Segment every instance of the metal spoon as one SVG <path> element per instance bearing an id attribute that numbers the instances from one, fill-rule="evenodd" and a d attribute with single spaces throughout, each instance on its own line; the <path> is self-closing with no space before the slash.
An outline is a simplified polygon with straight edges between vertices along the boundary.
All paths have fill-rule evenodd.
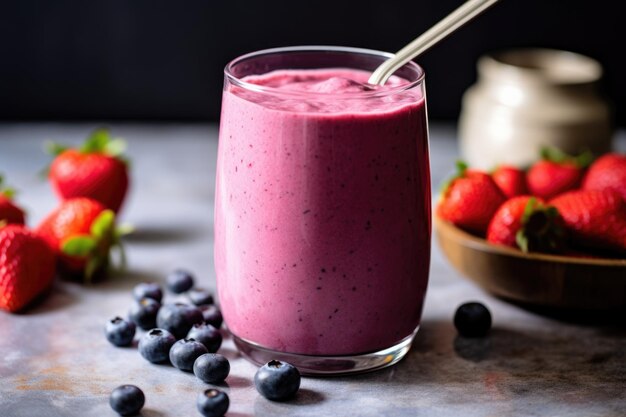
<path id="1" fill-rule="evenodd" d="M 499 0 L 469 0 L 424 33 L 396 53 L 394 57 L 389 59 L 381 64 L 372 74 L 367 83 L 374 85 L 383 85 L 393 73 L 405 64 L 419 55 L 466 23 L 474 18 L 498 1 Z"/>

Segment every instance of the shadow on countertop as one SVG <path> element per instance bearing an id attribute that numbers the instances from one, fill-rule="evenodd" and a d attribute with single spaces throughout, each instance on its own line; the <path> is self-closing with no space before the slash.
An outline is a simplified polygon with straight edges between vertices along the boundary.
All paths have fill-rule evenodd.
<path id="1" fill-rule="evenodd" d="M 37 297 L 23 309 L 16 314 L 27 316 L 36 315 L 54 311 L 61 309 L 64 309 L 80 301 L 79 296 L 67 286 L 67 283 L 57 278 L 51 287 Z"/>
<path id="2" fill-rule="evenodd" d="M 308 406 L 321 403 L 325 400 L 325 395 L 320 392 L 305 388 L 300 388 L 295 397 L 288 400 L 280 402 L 268 400 L 260 396 L 258 396 L 254 403 L 254 416 L 267 416 L 288 415 L 284 413 L 295 412 L 293 406 Z"/>
<path id="3" fill-rule="evenodd" d="M 502 299 L 531 313 L 537 314 L 543 316 L 565 323 L 587 326 L 604 326 L 621 328 L 623 331 L 623 335 L 626 335 L 626 310 L 612 310 L 602 311 L 573 309 L 557 308 L 546 306 L 539 306 L 511 300 Z"/>
<path id="4" fill-rule="evenodd" d="M 490 390 L 511 396 L 531 394 L 537 398 L 549 391 L 554 395 L 562 397 L 592 395 L 597 399 L 615 399 L 622 395 L 619 381 L 623 382 L 626 375 L 625 346 L 624 332 L 605 327 L 584 329 L 586 335 L 581 338 L 580 329 L 533 332 L 494 327 L 486 338 L 464 338 L 458 335 L 451 322 L 439 321 L 424 321 L 412 349 L 402 361 L 394 367 L 345 379 L 353 382 L 357 380 L 365 383 L 384 382 L 402 387 L 414 386 L 419 390 L 419 386 L 445 385 L 450 393 L 449 400 L 455 403 L 469 400 L 454 397 L 455 390 L 448 389 L 455 386 L 463 387 L 461 397 L 469 396 L 472 392 L 477 396 L 488 395 Z"/>
<path id="5" fill-rule="evenodd" d="M 133 232 L 124 237 L 124 243 L 135 244 L 135 243 L 146 244 L 166 244 L 187 241 L 192 241 L 200 239 L 207 236 L 212 236 L 213 232 L 212 228 L 207 229 L 200 227 L 194 227 L 190 226 L 184 227 L 180 225 L 165 226 L 161 225 L 157 226 L 153 225 L 138 225 Z"/>

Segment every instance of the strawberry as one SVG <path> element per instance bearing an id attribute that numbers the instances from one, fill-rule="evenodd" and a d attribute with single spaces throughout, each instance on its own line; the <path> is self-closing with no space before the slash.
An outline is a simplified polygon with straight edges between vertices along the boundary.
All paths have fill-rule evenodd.
<path id="1" fill-rule="evenodd" d="M 15 193 L 13 189 L 3 187 L 3 177 L 0 175 L 0 222 L 3 222 L 7 224 L 25 224 L 25 215 L 22 209 L 13 203 L 12 199 Z"/>
<path id="2" fill-rule="evenodd" d="M 0 308 L 12 312 L 20 310 L 45 291 L 52 284 L 55 274 L 55 254 L 42 238 L 20 225 L 9 225 L 0 228 Z"/>
<path id="3" fill-rule="evenodd" d="M 582 189 L 587 190 L 598 190 L 611 189 L 619 193 L 626 202 L 626 155 L 614 153 L 610 153 L 604 155 L 595 161 L 590 167 L 583 181 Z"/>
<path id="4" fill-rule="evenodd" d="M 495 213 L 488 227 L 487 240 L 492 243 L 518 248 L 525 252 L 557 252 L 563 247 L 564 230 L 562 226 L 562 220 L 556 208 L 546 205 L 543 200 L 530 196 L 517 196 L 506 201 Z"/>
<path id="5" fill-rule="evenodd" d="M 574 242 L 579 245 L 594 248 L 613 250 L 619 253 L 626 253 L 626 203 L 617 192 L 610 190 L 576 190 L 564 194 L 554 199 L 550 203 L 558 209 Z"/>
<path id="6" fill-rule="evenodd" d="M 444 185 L 437 211 L 440 217 L 464 229 L 480 234 L 484 234 L 493 215 L 500 205 L 505 201 L 505 197 L 491 177 L 486 173 L 475 170 L 469 170 L 463 162 L 457 163 L 458 174 Z"/>
<path id="7" fill-rule="evenodd" d="M 50 146 L 50 152 L 56 155 L 50 167 L 48 177 L 56 194 L 61 200 L 79 197 L 87 197 L 98 201 L 111 210 L 118 212 L 124 200 L 128 187 L 129 180 L 127 163 L 120 157 L 126 145 L 121 139 L 112 139 L 108 130 L 100 129 L 93 132 L 81 147 L 77 149 L 68 148 L 54 144 Z"/>
<path id="8" fill-rule="evenodd" d="M 528 194 L 526 183 L 526 177 L 524 171 L 512 166 L 505 165 L 501 165 L 490 175 L 507 198 L 511 198 L 516 196 Z"/>
<path id="9" fill-rule="evenodd" d="M 109 264 L 111 247 L 119 245 L 119 234 L 115 227 L 115 214 L 97 201 L 86 198 L 74 198 L 62 202 L 53 212 L 48 215 L 36 229 L 37 233 L 45 239 L 52 248 L 59 253 L 59 266 L 62 273 L 71 277 L 82 277 L 88 281 L 98 274 L 104 274 Z"/>
<path id="10" fill-rule="evenodd" d="M 555 148 L 544 148 L 542 151 L 542 159 L 534 164 L 527 173 L 527 183 L 529 191 L 533 195 L 547 200 L 565 192 L 579 188 L 584 173 L 584 169 L 590 164 L 592 157 L 590 153 L 586 152 L 576 157 L 570 156 Z"/>

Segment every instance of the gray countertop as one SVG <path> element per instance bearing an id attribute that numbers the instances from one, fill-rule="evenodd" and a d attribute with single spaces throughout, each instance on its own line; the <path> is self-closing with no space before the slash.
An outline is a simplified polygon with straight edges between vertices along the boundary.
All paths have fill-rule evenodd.
<path id="1" fill-rule="evenodd" d="M 304 378 L 299 396 L 287 403 L 272 403 L 257 395 L 252 382 L 256 368 L 238 355 L 231 340 L 226 341 L 221 352 L 231 360 L 232 370 L 225 387 L 231 397 L 230 417 L 287 415 L 294 416 L 621 416 L 626 415 L 626 331 L 620 325 L 587 320 L 585 325 L 543 316 L 492 297 L 458 275 L 445 260 L 434 242 L 430 281 L 421 329 L 412 350 L 398 365 L 377 372 L 350 377 Z M 133 348 L 114 348 L 103 337 L 103 325 L 109 317 L 126 314 L 131 301 L 130 292 L 135 284 L 148 280 L 163 281 L 166 273 L 175 267 L 184 266 L 196 272 L 201 285 L 214 289 L 212 218 L 217 131 L 216 125 L 136 124 L 114 124 L 114 133 L 128 139 L 133 172 L 133 190 L 121 217 L 136 227 L 136 232 L 127 239 L 129 270 L 100 283 L 88 286 L 58 281 L 46 301 L 18 316 L 0 312 L 0 417 L 116 416 L 107 403 L 110 390 L 123 383 L 140 385 L 146 395 L 145 417 L 199 415 L 195 409 L 195 396 L 207 386 L 192 376 L 168 366 L 149 365 Z M 21 191 L 17 199 L 28 209 L 29 224 L 34 225 L 57 204 L 48 184 L 38 178 L 37 173 L 49 161 L 40 148 L 45 139 L 77 144 L 96 124 L 0 124 L 0 171 Z M 457 305 L 468 300 L 479 300 L 490 307 L 495 323 L 489 338 L 472 340 L 457 338 L 451 319 Z M 453 127 L 431 126 L 431 153 L 434 185 L 450 172 L 457 151 Z M 626 150 L 626 137 L 622 133 L 617 147 Z"/>

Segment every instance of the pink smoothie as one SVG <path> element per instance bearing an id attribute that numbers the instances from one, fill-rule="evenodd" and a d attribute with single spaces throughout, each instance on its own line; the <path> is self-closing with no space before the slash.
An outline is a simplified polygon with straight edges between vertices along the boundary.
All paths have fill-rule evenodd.
<path id="1" fill-rule="evenodd" d="M 245 82 L 272 89 L 263 93 L 231 85 L 224 90 L 220 134 L 215 216 L 215 261 L 219 298 L 227 325 L 234 335 L 265 347 L 284 352 L 315 355 L 349 355 L 375 351 L 390 347 L 413 334 L 419 324 L 428 277 L 430 253 L 430 189 L 426 113 L 421 89 L 416 88 L 399 91 L 408 82 L 395 76 L 383 87 L 371 92 L 365 86 L 369 73 L 347 69 L 287 70 L 244 78 Z"/>

